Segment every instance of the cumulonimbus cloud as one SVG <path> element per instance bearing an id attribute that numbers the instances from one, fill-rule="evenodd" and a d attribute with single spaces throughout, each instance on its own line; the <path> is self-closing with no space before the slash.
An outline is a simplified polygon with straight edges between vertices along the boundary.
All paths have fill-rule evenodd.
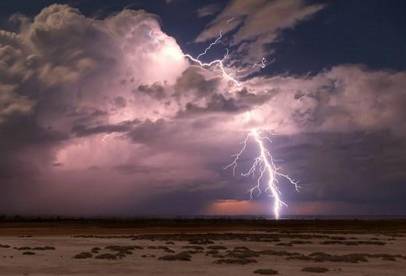
<path id="1" fill-rule="evenodd" d="M 317 166 L 326 162 L 319 153 L 327 150 L 317 148 L 323 139 L 331 141 L 332 159 L 347 156 L 335 148 L 339 139 L 330 137 L 344 137 L 350 141 L 365 138 L 367 144 L 388 131 L 390 137 L 396 141 L 405 134 L 404 112 L 406 72 L 372 71 L 358 65 L 341 65 L 312 76 L 258 76 L 241 82 L 241 88 L 227 81 L 218 72 L 201 68 L 189 62 L 175 40 L 162 31 L 156 16 L 142 11 L 126 10 L 103 19 L 88 18 L 75 9 L 65 5 L 51 5 L 34 18 L 20 18 L 20 28 L 16 32 L 0 31 L 0 151 L 2 155 L 0 165 L 1 195 L 7 195 L 0 210 L 26 212 L 47 212 L 50 208 L 57 213 L 75 213 L 84 208 L 90 213 L 112 210 L 118 212 L 142 207 L 150 196 L 162 201 L 165 193 L 200 194 L 204 191 L 208 194 L 207 198 L 200 198 L 202 204 L 210 200 L 223 199 L 225 190 L 231 195 L 233 188 L 244 192 L 243 180 L 235 180 L 222 169 L 248 129 L 256 125 L 284 137 L 294 137 L 286 142 L 275 142 L 275 153 L 284 153 L 293 173 L 301 174 L 303 166 Z M 262 13 L 257 8 L 264 5 L 270 13 L 278 8 L 290 15 L 276 23 L 269 33 L 261 27 L 256 34 L 258 38 L 264 36 L 269 43 L 281 29 L 290 27 L 319 10 L 321 6 L 304 6 L 297 1 L 272 1 L 272 7 L 263 1 L 256 1 L 249 14 L 241 14 L 242 1 L 234 1 L 201 36 L 201 42 L 217 35 L 217 25 L 231 15 L 242 24 L 240 31 L 236 33 L 235 41 L 245 41 L 256 32 L 247 31 L 261 23 Z M 341 183 L 335 182 L 328 188 L 322 185 L 320 179 L 333 179 L 334 171 L 324 170 L 323 176 L 308 178 L 313 184 L 312 193 L 329 201 L 327 190 L 339 188 Z M 403 177 L 399 170 L 406 160 L 399 158 L 395 167 L 389 163 L 380 163 L 381 168 Z M 392 143 L 399 149 L 406 149 L 403 143 Z M 36 204 L 45 198 L 50 206 Z M 361 153 L 356 158 L 366 158 L 367 154 Z M 317 133 L 319 139 L 308 139 Z M 379 185 L 374 179 L 368 179 L 374 185 Z M 299 175 L 306 181 L 308 175 Z M 311 158 L 312 154 L 321 158 Z M 314 161 L 305 163 L 308 158 Z"/>

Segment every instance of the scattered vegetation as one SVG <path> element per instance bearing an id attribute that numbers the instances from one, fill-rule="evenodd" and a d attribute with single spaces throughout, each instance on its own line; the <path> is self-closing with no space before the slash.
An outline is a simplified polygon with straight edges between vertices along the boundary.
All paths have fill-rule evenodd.
<path id="1" fill-rule="evenodd" d="M 193 239 L 189 240 L 190 245 L 191 244 L 204 245 L 210 244 L 214 244 L 215 243 L 211 240 L 207 239 L 202 238 L 204 239 Z"/>
<path id="2" fill-rule="evenodd" d="M 342 245 L 352 246 L 365 245 L 378 245 L 382 246 L 386 244 L 385 242 L 379 241 L 345 241 L 327 240 L 329 241 L 324 241 L 320 242 L 320 244 L 327 245 L 337 245 L 335 244 Z"/>
<path id="3" fill-rule="evenodd" d="M 185 246 L 183 246 L 181 247 L 185 249 L 200 250 L 204 250 L 204 247 L 200 246 L 189 245 Z"/>
<path id="4" fill-rule="evenodd" d="M 207 247 L 208 249 L 217 250 L 223 250 L 228 249 L 224 246 L 218 245 L 212 245 Z"/>
<path id="5" fill-rule="evenodd" d="M 261 251 L 257 251 L 258 254 L 261 255 L 282 256 L 285 257 L 297 257 L 304 256 L 303 254 L 295 252 L 284 251 L 270 250 L 263 250 Z"/>
<path id="6" fill-rule="evenodd" d="M 213 255 L 218 255 L 219 253 L 219 251 L 217 250 L 210 250 L 206 251 L 206 256 Z"/>
<path id="7" fill-rule="evenodd" d="M 308 256 L 313 257 L 316 262 L 323 262 L 327 261 L 334 262 L 346 262 L 351 263 L 368 262 L 367 255 L 365 254 L 359 254 L 355 253 L 355 254 L 335 255 L 331 255 L 326 253 L 320 252 L 314 252 L 316 253 L 312 253 Z"/>
<path id="8" fill-rule="evenodd" d="M 32 247 L 25 246 L 21 247 L 14 247 L 14 249 L 22 251 L 33 250 L 43 251 L 46 250 L 55 250 L 55 247 L 51 246 L 36 247 Z"/>
<path id="9" fill-rule="evenodd" d="M 99 253 L 100 250 L 102 250 L 98 247 L 93 247 L 91 250 L 91 252 L 95 254 Z"/>
<path id="10" fill-rule="evenodd" d="M 252 263 L 256 263 L 258 262 L 254 259 L 241 258 L 235 259 L 226 258 L 224 259 L 220 259 L 213 262 L 216 264 L 238 264 L 243 265 Z"/>
<path id="11" fill-rule="evenodd" d="M 113 245 L 109 245 L 111 246 L 106 246 L 105 249 L 119 253 L 126 255 L 132 254 L 132 250 L 136 249 L 132 246 L 125 246 Z"/>
<path id="12" fill-rule="evenodd" d="M 278 271 L 271 269 L 258 269 L 254 271 L 255 274 L 268 275 L 274 275 L 278 274 Z"/>
<path id="13" fill-rule="evenodd" d="M 187 252 L 184 251 L 177 254 L 170 255 L 166 255 L 158 258 L 160 259 L 158 260 L 173 261 L 191 261 L 191 255 Z"/>
<path id="14" fill-rule="evenodd" d="M 391 256 L 384 256 L 383 255 L 382 260 L 387 261 L 396 261 L 397 259 L 395 257 Z"/>
<path id="15" fill-rule="evenodd" d="M 22 253 L 24 255 L 35 255 L 35 252 L 27 251 Z"/>
<path id="16" fill-rule="evenodd" d="M 119 258 L 121 259 L 127 256 L 128 255 L 132 255 L 133 253 L 132 251 L 136 249 L 143 249 L 143 247 L 137 246 L 125 246 L 113 245 L 109 245 L 111 246 L 106 246 L 105 249 L 108 250 L 115 252 L 115 258 Z M 103 256 L 107 259 L 112 259 L 108 256 L 111 255 L 113 255 L 108 253 L 108 255 L 104 254 L 99 255 L 99 256 Z"/>
<path id="17" fill-rule="evenodd" d="M 78 259 L 85 259 L 92 258 L 93 255 L 89 252 L 82 252 L 78 254 L 73 257 L 73 258 Z"/>
<path id="18" fill-rule="evenodd" d="M 35 247 L 30 249 L 33 250 L 44 250 L 42 251 L 47 250 L 55 250 L 55 247 L 51 246 L 45 246 L 41 247 Z"/>
<path id="19" fill-rule="evenodd" d="M 260 254 L 257 252 L 249 249 L 245 247 L 236 247 L 232 250 L 228 250 L 225 256 L 226 257 L 237 258 L 242 259 L 247 258 L 258 257 Z"/>
<path id="20" fill-rule="evenodd" d="M 94 257 L 97 259 L 115 260 L 119 257 L 117 254 L 103 253 L 105 254 L 100 254 Z"/>
<path id="21" fill-rule="evenodd" d="M 322 267 L 306 267 L 301 270 L 305 272 L 320 273 L 324 273 L 329 271 L 329 269 Z"/>
<path id="22" fill-rule="evenodd" d="M 22 247 L 14 247 L 14 249 L 23 251 L 30 250 L 31 250 L 31 248 L 26 246 Z"/>

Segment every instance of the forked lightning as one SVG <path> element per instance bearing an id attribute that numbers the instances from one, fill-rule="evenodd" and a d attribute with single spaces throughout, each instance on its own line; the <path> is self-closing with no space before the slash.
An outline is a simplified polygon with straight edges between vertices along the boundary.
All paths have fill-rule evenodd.
<path id="1" fill-rule="evenodd" d="M 298 190 L 298 183 L 287 175 L 280 172 L 279 169 L 274 162 L 271 154 L 267 147 L 267 143 L 271 142 L 270 138 L 262 133 L 264 132 L 256 128 L 252 128 L 242 142 L 242 147 L 239 152 L 233 155 L 234 159 L 225 169 L 232 168 L 234 176 L 235 174 L 242 155 L 246 150 L 250 138 L 257 144 L 259 152 L 258 156 L 254 160 L 248 171 L 242 174 L 242 176 L 251 176 L 256 177 L 256 184 L 250 190 L 251 199 L 256 191 L 260 194 L 263 190 L 271 195 L 273 199 L 273 213 L 276 219 L 280 219 L 280 210 L 282 206 L 288 206 L 281 198 L 281 193 L 278 184 L 279 184 L 278 177 L 284 178 Z M 209 68 L 216 66 L 219 68 L 224 78 L 231 81 L 237 86 L 241 86 L 240 82 L 230 74 L 227 71 L 225 67 L 224 62 L 228 56 L 228 49 L 226 49 L 226 53 L 223 59 L 217 59 L 206 63 L 201 61 L 200 58 L 205 55 L 212 47 L 220 42 L 222 38 L 222 33 L 220 33 L 218 38 L 213 42 L 200 54 L 195 58 L 188 54 L 184 55 L 184 56 L 203 68 Z M 266 60 L 264 57 L 258 66 L 259 66 L 263 69 L 266 65 Z"/>

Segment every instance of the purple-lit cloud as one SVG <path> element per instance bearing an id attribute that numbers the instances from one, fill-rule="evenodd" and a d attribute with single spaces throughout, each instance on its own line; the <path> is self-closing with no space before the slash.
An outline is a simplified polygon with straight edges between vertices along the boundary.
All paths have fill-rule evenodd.
<path id="1" fill-rule="evenodd" d="M 359 65 L 340 65 L 312 76 L 257 76 L 241 81 L 242 86 L 237 86 L 213 70 L 200 68 L 186 59 L 181 48 L 174 39 L 162 31 L 157 16 L 142 11 L 126 10 L 103 19 L 93 19 L 66 5 L 51 5 L 33 18 L 18 17 L 21 26 L 17 32 L 0 31 L 0 184 L 0 211 L 7 213 L 38 214 L 113 215 L 183 213 L 187 214 L 218 213 L 221 208 L 237 209 L 249 197 L 247 179 L 233 178 L 231 174 L 223 169 L 249 128 L 254 126 L 266 129 L 275 134 L 274 152 L 285 168 L 302 181 L 303 191 L 297 195 L 290 195 L 295 201 L 293 210 L 300 210 L 300 206 L 324 206 L 330 202 L 335 206 L 343 206 L 336 202 L 342 200 L 348 206 L 383 183 L 398 185 L 405 176 L 403 168 L 406 158 L 397 153 L 406 150 L 405 136 L 406 72 L 372 71 Z M 233 1 L 196 40 L 203 41 L 213 38 L 223 26 L 222 22 L 231 16 L 242 26 L 233 36 L 233 43 L 249 40 L 253 34 L 257 38 L 244 46 L 256 53 L 263 53 L 263 45 L 273 40 L 282 29 L 289 28 L 320 10 L 322 6 L 303 6 L 301 1 L 273 2 L 277 7 L 259 1 L 249 9 L 250 14 L 241 14 L 242 1 Z M 261 19 L 275 13 L 280 15 L 272 24 L 273 28 L 263 28 Z M 361 181 L 350 196 L 344 192 L 347 187 Z M 347 175 L 355 164 L 360 172 L 353 177 Z M 382 170 L 378 180 L 373 174 L 376 169 Z M 371 200 L 379 200 L 380 196 L 372 193 Z M 255 203 L 251 210 L 263 210 Z M 172 202 L 181 202 L 176 206 L 169 206 Z M 318 204 L 309 204 L 312 199 Z"/>

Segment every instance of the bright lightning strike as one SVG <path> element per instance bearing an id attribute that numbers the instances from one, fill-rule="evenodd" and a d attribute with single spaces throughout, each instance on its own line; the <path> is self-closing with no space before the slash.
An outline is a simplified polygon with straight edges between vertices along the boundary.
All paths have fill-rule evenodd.
<path id="1" fill-rule="evenodd" d="M 241 150 L 237 153 L 233 155 L 234 159 L 232 163 L 225 167 L 225 169 L 232 168 L 234 176 L 241 156 L 246 150 L 250 137 L 258 146 L 259 150 L 259 154 L 254 160 L 251 166 L 247 172 L 240 174 L 243 176 L 254 176 L 258 174 L 256 184 L 250 190 L 251 199 L 255 191 L 261 193 L 264 188 L 261 187 L 265 185 L 265 192 L 269 192 L 274 199 L 273 206 L 273 212 L 276 219 L 279 219 L 280 215 L 280 210 L 282 206 L 288 206 L 281 198 L 281 193 L 278 186 L 278 177 L 282 177 L 284 178 L 294 185 L 295 189 L 298 190 L 298 183 L 286 174 L 281 173 L 279 169 L 274 162 L 272 156 L 266 146 L 267 142 L 271 142 L 270 138 L 262 133 L 259 129 L 252 128 L 243 141 Z"/>
<path id="2" fill-rule="evenodd" d="M 217 66 L 220 70 L 221 71 L 224 78 L 229 80 L 238 86 L 241 86 L 241 83 L 227 72 L 225 68 L 224 62 L 228 57 L 229 52 L 226 48 L 226 53 L 222 59 L 216 59 L 210 62 L 206 63 L 201 61 L 200 58 L 205 55 L 207 54 L 207 53 L 212 47 L 220 42 L 222 38 L 222 34 L 221 31 L 217 39 L 213 42 L 201 53 L 195 58 L 188 54 L 183 55 L 188 58 L 192 61 L 196 63 L 201 67 L 205 68 L 209 68 L 215 66 Z"/>
<path id="3" fill-rule="evenodd" d="M 235 175 L 241 155 L 245 152 L 250 138 L 257 144 L 259 151 L 258 155 L 254 160 L 251 166 L 247 172 L 240 174 L 243 176 L 257 176 L 256 183 L 250 190 L 251 199 L 256 191 L 261 194 L 263 189 L 262 187 L 265 186 L 264 191 L 270 194 L 273 199 L 273 212 L 276 219 L 280 219 L 280 208 L 288 205 L 282 200 L 280 191 L 278 178 L 284 178 L 295 187 L 297 192 L 299 188 L 298 183 L 286 174 L 283 174 L 275 164 L 271 154 L 267 147 L 267 143 L 271 142 L 270 138 L 262 133 L 262 131 L 256 128 L 252 128 L 242 142 L 242 147 L 239 152 L 233 155 L 234 159 L 225 169 L 232 168 L 233 172 L 233 175 Z M 228 49 L 226 49 L 226 53 L 223 59 L 217 59 L 207 63 L 201 61 L 200 58 L 205 55 L 212 47 L 220 42 L 222 38 L 222 33 L 220 32 L 219 37 L 213 42 L 201 53 L 195 58 L 188 54 L 183 55 L 203 68 L 210 68 L 213 66 L 218 66 L 224 78 L 229 80 L 238 86 L 241 86 L 241 83 L 226 71 L 224 63 L 228 56 Z M 260 63 L 253 65 L 253 67 L 258 66 L 263 69 L 266 67 L 267 61 L 264 57 Z"/>
<path id="4" fill-rule="evenodd" d="M 221 41 L 222 37 L 222 32 L 220 32 L 218 38 L 213 42 L 201 53 L 197 56 L 196 60 L 200 60 L 201 57 L 207 54 L 207 53 L 210 49 Z"/>

